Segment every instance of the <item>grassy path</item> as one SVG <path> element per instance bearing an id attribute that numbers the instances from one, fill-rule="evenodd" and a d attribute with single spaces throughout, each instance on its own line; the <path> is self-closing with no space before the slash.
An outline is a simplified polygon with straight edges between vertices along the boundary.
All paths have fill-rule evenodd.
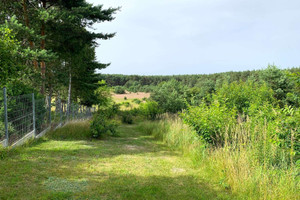
<path id="1" fill-rule="evenodd" d="M 120 126 L 120 137 L 113 138 L 109 138 L 99 141 L 93 141 L 83 140 L 79 138 L 73 139 L 67 137 L 45 138 L 25 148 L 20 148 L 15 152 L 11 152 L 9 157 L 0 160 L 0 199 L 121 199 L 231 199 L 229 195 L 218 187 L 218 185 L 213 185 L 204 180 L 200 172 L 193 168 L 189 160 L 184 158 L 178 153 L 171 151 L 161 143 L 156 141 L 150 136 L 144 135 L 137 131 L 136 126 Z M 71 127 L 65 127 L 63 131 L 80 131 L 84 132 L 88 129 L 87 125 L 82 122 Z"/>

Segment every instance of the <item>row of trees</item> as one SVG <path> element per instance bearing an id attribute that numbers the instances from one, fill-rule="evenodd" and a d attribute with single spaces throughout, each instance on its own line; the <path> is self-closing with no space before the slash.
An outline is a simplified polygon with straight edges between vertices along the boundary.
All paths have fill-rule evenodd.
<path id="1" fill-rule="evenodd" d="M 99 79 L 104 79 L 109 85 L 114 87 L 116 93 L 122 93 L 126 90 L 133 92 L 139 92 L 143 91 L 152 93 L 152 99 L 159 102 L 160 104 L 170 108 L 163 109 L 168 112 L 175 112 L 185 108 L 185 102 L 187 101 L 191 104 L 199 104 L 203 98 L 207 98 L 207 95 L 213 93 L 225 83 L 229 84 L 238 81 L 245 81 L 250 80 L 254 82 L 266 82 L 270 88 L 274 91 L 274 97 L 279 100 L 281 106 L 285 104 L 296 106 L 300 106 L 300 99 L 299 80 L 300 68 L 294 68 L 286 70 L 282 70 L 274 66 L 268 66 L 268 68 L 264 70 L 237 72 L 229 72 L 206 75 L 186 75 L 164 76 L 141 76 L 133 75 L 129 76 L 123 75 L 115 75 L 103 74 L 99 75 Z M 174 106 L 173 102 L 179 102 Z M 170 103 L 170 107 L 166 105 Z"/>
<path id="2" fill-rule="evenodd" d="M 263 79 L 261 75 L 265 70 L 252 70 L 254 71 L 230 72 L 219 73 L 204 75 L 206 74 L 194 75 L 184 75 L 162 76 L 146 76 L 130 75 L 108 74 L 100 74 L 98 79 L 105 80 L 111 86 L 121 86 L 125 89 L 133 92 L 140 91 L 150 92 L 155 90 L 155 87 L 173 79 L 177 81 L 190 88 L 196 87 L 197 88 L 204 88 L 213 89 L 217 86 L 219 86 L 225 81 L 230 83 L 236 81 L 246 81 L 250 76 L 252 80 L 258 81 Z M 292 68 L 286 71 L 291 73 L 295 73 L 300 72 L 300 68 Z"/>
<path id="3" fill-rule="evenodd" d="M 22 0 L 18 1 L 8 0 L 1 0 L 0 5 L 0 65 L 1 69 L 0 80 L 0 88 L 6 86 L 10 95 L 19 95 L 31 91 L 45 95 L 59 96 L 63 98 L 68 98 L 69 103 L 72 100 L 76 101 L 80 100 L 84 105 L 93 105 L 97 99 L 94 92 L 98 86 L 98 78 L 95 73 L 96 69 L 102 69 L 108 66 L 107 64 L 101 64 L 96 61 L 95 50 L 98 39 L 105 40 L 112 38 L 116 33 L 97 33 L 92 31 L 94 23 L 100 23 L 113 20 L 113 16 L 119 8 L 112 8 L 104 9 L 102 5 L 96 6 L 88 3 L 84 0 Z"/>

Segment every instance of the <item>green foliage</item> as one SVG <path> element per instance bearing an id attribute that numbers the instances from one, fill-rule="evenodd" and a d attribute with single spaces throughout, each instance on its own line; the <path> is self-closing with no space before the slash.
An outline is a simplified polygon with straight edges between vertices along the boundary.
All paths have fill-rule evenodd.
<path id="1" fill-rule="evenodd" d="M 289 80 L 286 72 L 276 67 L 277 66 L 270 65 L 266 70 L 262 71 L 261 76 L 262 78 L 274 92 L 274 95 L 276 99 L 280 100 L 282 105 L 285 103 L 287 94 L 288 93 L 292 90 L 292 84 Z"/>
<path id="2" fill-rule="evenodd" d="M 290 105 L 294 105 L 296 107 L 300 107 L 300 72 L 296 72 L 298 73 L 287 73 L 289 80 L 293 86 L 292 91 L 291 90 L 288 94 L 287 92 L 287 101 Z"/>
<path id="3" fill-rule="evenodd" d="M 110 64 L 101 64 L 96 61 L 95 50 L 99 39 L 106 40 L 113 37 L 116 33 L 95 33 L 86 28 L 91 28 L 96 23 L 101 23 L 107 21 L 112 21 L 118 8 L 112 8 L 104 9 L 103 6 L 95 6 L 86 2 L 85 0 L 71 1 L 0 1 L 1 10 L 0 15 L 0 65 L 1 69 L 0 80 L 0 88 L 12 81 L 22 81 L 25 85 L 29 85 L 40 91 L 45 95 L 46 93 L 59 96 L 65 98 L 69 80 L 72 80 L 71 97 L 73 101 L 79 101 L 83 104 L 89 106 L 97 104 L 98 97 L 95 92 L 98 88 L 97 82 L 99 81 L 95 72 L 108 66 Z"/>
<path id="4" fill-rule="evenodd" d="M 102 74 L 97 78 L 102 79 L 107 81 L 108 85 L 113 86 L 121 86 L 130 91 L 139 91 L 155 93 L 159 90 L 163 83 L 168 82 L 174 79 L 186 87 L 185 92 L 185 97 L 187 102 L 192 105 L 198 105 L 203 99 L 206 100 L 208 94 L 212 94 L 219 88 L 225 84 L 229 84 L 233 82 L 237 82 L 241 81 L 244 82 L 248 80 L 257 83 L 262 82 L 266 82 L 269 87 L 274 90 L 273 96 L 280 101 L 280 106 L 284 107 L 285 102 L 295 107 L 299 106 L 299 83 L 299 78 L 300 68 L 293 68 L 285 70 L 278 69 L 276 66 L 270 66 L 265 70 L 260 70 L 237 72 L 230 72 L 218 73 L 207 75 L 186 75 L 164 76 L 148 76 L 126 75 L 120 75 Z"/>
<path id="5" fill-rule="evenodd" d="M 129 124 L 133 124 L 133 116 L 131 112 L 129 111 L 122 111 L 120 114 L 122 123 Z"/>
<path id="6" fill-rule="evenodd" d="M 139 99 L 133 99 L 132 101 L 137 104 L 141 104 L 142 101 Z"/>
<path id="7" fill-rule="evenodd" d="M 125 89 L 124 88 L 120 86 L 116 86 L 114 89 L 114 93 L 119 94 L 125 94 Z"/>
<path id="8" fill-rule="evenodd" d="M 233 137 L 229 138 L 229 134 L 224 135 L 226 142 L 223 147 L 218 148 L 207 146 L 205 141 L 190 127 L 183 124 L 181 120 L 167 116 L 158 121 L 144 122 L 139 124 L 139 131 L 152 135 L 156 138 L 161 140 L 169 147 L 177 151 L 182 151 L 184 155 L 191 159 L 195 165 L 197 171 L 210 180 L 217 183 L 225 189 L 230 191 L 236 199 L 259 199 L 263 196 L 267 199 L 297 199 L 298 193 L 298 170 L 288 158 L 291 155 L 283 149 L 270 141 L 271 140 L 266 131 L 274 126 L 268 122 L 263 122 L 264 126 L 253 124 L 255 128 L 246 123 L 241 123 L 234 125 L 231 131 L 224 130 L 225 133 L 232 133 Z M 269 165 L 277 159 L 276 165 Z"/>
<path id="9" fill-rule="evenodd" d="M 186 124 L 190 125 L 205 141 L 216 146 L 222 145 L 224 142 L 224 128 L 225 128 L 235 123 L 236 119 L 236 110 L 233 108 L 228 108 L 224 105 L 220 104 L 219 100 L 214 100 L 209 106 L 204 102 L 197 106 L 192 106 L 182 113 L 181 116 Z"/>
<path id="10" fill-rule="evenodd" d="M 131 106 L 130 102 L 126 101 L 127 102 L 122 102 L 121 105 L 123 105 L 127 108 L 129 108 Z"/>
<path id="11" fill-rule="evenodd" d="M 159 107 L 158 103 L 154 101 L 147 101 L 147 102 L 140 104 L 140 107 L 141 111 L 145 117 L 146 115 L 146 117 L 151 120 L 155 120 L 158 116 L 158 115 L 162 113 L 161 109 Z"/>
<path id="12" fill-rule="evenodd" d="M 209 102 L 203 102 L 198 106 L 190 106 L 181 115 L 185 123 L 190 124 L 205 141 L 216 146 L 223 146 L 225 143 L 225 134 L 230 141 L 234 139 L 233 130 L 237 124 L 243 124 L 251 127 L 251 132 L 256 132 L 255 127 L 263 130 L 266 122 L 269 126 L 266 130 L 266 134 L 269 140 L 288 151 L 295 151 L 295 155 L 299 153 L 299 146 L 293 141 L 299 132 L 299 109 L 295 109 L 291 107 L 286 107 L 282 109 L 277 105 L 277 101 L 273 96 L 273 91 L 264 84 L 259 84 L 249 81 L 245 82 L 234 82 L 230 84 L 225 84 L 221 87 L 217 89 L 216 93 L 207 98 Z M 262 137 L 259 135 L 254 135 L 252 139 Z"/>
<path id="13" fill-rule="evenodd" d="M 95 92 L 96 98 L 97 98 L 96 103 L 101 107 L 105 107 L 109 106 L 112 102 L 112 100 L 110 88 L 109 88 L 104 80 L 98 82 L 98 87 Z"/>
<path id="14" fill-rule="evenodd" d="M 161 109 L 165 112 L 175 113 L 182 110 L 186 108 L 186 102 L 185 100 L 187 87 L 182 84 L 174 79 L 173 80 L 163 83 L 151 94 L 151 98 L 158 103 Z"/>
<path id="15" fill-rule="evenodd" d="M 3 87 L 6 83 L 12 79 L 16 78 L 18 76 L 19 72 L 22 68 L 19 61 L 18 62 L 19 54 L 18 54 L 20 47 L 19 42 L 16 40 L 14 35 L 10 29 L 2 27 L 0 27 L 0 66 L 1 70 L 0 79 L 0 87 Z"/>
<path id="16" fill-rule="evenodd" d="M 124 100 L 127 100 L 127 97 L 125 95 Z"/>
<path id="17" fill-rule="evenodd" d="M 105 110 L 99 110 L 95 115 L 94 113 L 93 119 L 92 119 L 90 128 L 91 130 L 91 136 L 94 138 L 99 138 L 105 134 L 107 134 L 109 133 L 113 135 L 116 135 L 116 130 L 117 126 L 116 122 L 112 121 L 110 117 L 111 113 L 109 111 Z"/>
<path id="18" fill-rule="evenodd" d="M 262 84 L 263 85 L 250 81 L 245 82 L 234 82 L 230 84 L 224 84 L 221 88 L 217 89 L 216 94 L 212 95 L 212 100 L 218 100 L 222 105 L 226 105 L 227 109 L 236 109 L 239 114 L 247 114 L 245 115 L 251 114 L 248 112 L 256 112 L 258 108 L 266 103 L 276 104 L 276 100 L 273 97 L 273 93 L 271 89 L 269 89 L 266 85 Z"/>

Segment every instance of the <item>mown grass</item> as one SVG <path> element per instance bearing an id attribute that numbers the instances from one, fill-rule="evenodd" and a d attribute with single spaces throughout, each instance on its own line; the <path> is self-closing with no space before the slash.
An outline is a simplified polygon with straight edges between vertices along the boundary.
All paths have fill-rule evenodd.
<path id="1" fill-rule="evenodd" d="M 203 174 L 205 180 L 210 180 L 215 183 L 219 183 L 224 189 L 228 189 L 237 199 L 276 199 L 280 200 L 285 199 L 300 199 L 299 168 L 293 165 L 288 167 L 272 166 L 265 164 L 258 163 L 258 155 L 264 155 L 267 160 L 268 158 L 267 154 L 272 154 L 272 148 L 265 152 L 257 152 L 256 144 L 247 143 L 243 137 L 243 142 L 227 144 L 221 148 L 212 148 L 206 147 L 204 142 L 202 142 L 200 137 L 179 119 L 167 119 L 159 121 L 145 122 L 140 124 L 138 128 L 145 133 L 153 135 L 156 138 L 161 140 L 171 148 L 175 150 L 181 150 L 186 156 L 192 160 L 196 168 L 199 169 L 199 173 Z M 244 135 L 241 131 L 247 132 L 247 129 L 236 129 L 236 134 Z M 265 133 L 261 132 L 262 136 Z"/>
<path id="2" fill-rule="evenodd" d="M 10 151 L 2 151 L 3 156 L 0 160 L 0 199 L 108 199 L 222 199 L 235 199 L 227 190 L 207 178 L 199 168 L 194 168 L 190 159 L 182 157 L 180 152 L 172 151 L 161 142 L 154 140 L 154 137 L 140 131 L 136 125 L 123 125 L 119 127 L 119 137 L 107 137 L 101 140 L 89 140 L 89 122 L 76 122 L 50 133 L 40 140 L 30 142 L 24 146 Z"/>

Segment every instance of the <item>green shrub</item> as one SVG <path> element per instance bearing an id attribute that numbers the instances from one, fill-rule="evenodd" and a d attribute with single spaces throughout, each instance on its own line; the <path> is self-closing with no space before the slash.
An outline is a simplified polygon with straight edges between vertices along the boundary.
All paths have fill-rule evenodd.
<path id="1" fill-rule="evenodd" d="M 262 80 L 264 80 L 267 84 L 274 92 L 274 97 L 279 100 L 281 105 L 282 105 L 287 102 L 286 101 L 287 94 L 292 91 L 293 85 L 292 81 L 289 79 L 286 71 L 281 70 L 275 66 L 271 65 L 269 65 L 267 69 L 263 70 L 261 74 L 260 75 Z"/>
<path id="2" fill-rule="evenodd" d="M 181 115 L 185 123 L 189 125 L 194 128 L 194 129 L 199 135 L 201 137 L 207 142 L 214 145 L 218 146 L 224 144 L 224 136 L 223 132 L 225 128 L 235 123 L 236 119 L 236 110 L 232 108 L 233 109 L 228 109 L 225 105 L 221 105 L 218 101 L 214 101 L 211 105 L 207 106 L 203 101 L 199 106 L 189 107 L 186 112 L 185 110 Z"/>
<path id="3" fill-rule="evenodd" d="M 227 133 L 225 136 L 227 142 L 223 147 L 219 148 L 211 147 L 206 145 L 205 141 L 202 141 L 198 134 L 189 127 L 183 124 L 180 119 L 171 119 L 167 117 L 159 121 L 144 122 L 139 125 L 138 130 L 145 133 L 153 135 L 154 137 L 162 140 L 165 144 L 174 149 L 181 151 L 192 160 L 199 173 L 203 174 L 213 182 L 218 183 L 228 190 L 238 199 L 260 199 L 263 197 L 266 199 L 298 199 L 298 172 L 297 167 L 293 167 L 288 168 L 285 166 L 291 163 L 284 157 L 289 155 L 284 153 L 284 149 L 279 148 L 276 143 L 270 142 L 270 138 L 267 133 L 268 128 L 271 130 L 274 125 L 269 122 L 264 122 L 257 125 L 249 119 L 247 123 L 242 123 L 234 124 L 230 134 L 235 136 L 229 140 Z M 274 166 L 270 165 L 270 160 L 276 160 L 282 164 Z M 277 151 L 281 152 L 282 157 L 277 157 Z M 251 127 L 248 123 L 253 124 L 255 128 Z M 259 136 L 254 139 L 251 137 L 255 135 Z M 229 131 L 224 128 L 223 132 L 229 132 Z"/>
<path id="4" fill-rule="evenodd" d="M 124 100 L 127 100 L 127 97 L 125 95 Z"/>
<path id="5" fill-rule="evenodd" d="M 116 86 L 114 89 L 114 93 L 119 94 L 125 94 L 126 93 L 124 88 L 120 86 Z"/>
<path id="6" fill-rule="evenodd" d="M 143 113 L 143 115 L 147 117 L 147 118 L 152 120 L 156 119 L 158 115 L 162 113 L 157 102 L 153 101 L 148 101 L 146 102 L 141 104 L 140 108 L 142 113 Z"/>
<path id="7" fill-rule="evenodd" d="M 140 108 L 134 108 L 130 110 L 129 111 L 132 116 L 137 116 L 142 114 L 142 113 Z"/>
<path id="8" fill-rule="evenodd" d="M 151 94 L 151 98 L 158 103 L 161 109 L 165 112 L 175 113 L 182 110 L 186 108 L 186 102 L 185 98 L 188 96 L 186 94 L 187 90 L 187 86 L 183 85 L 182 83 L 177 81 L 174 78 L 173 80 L 166 82 L 161 83 L 160 87 L 156 87 L 158 88 Z"/>
<path id="9" fill-rule="evenodd" d="M 140 104 L 141 102 L 141 100 L 139 99 L 133 99 L 133 102 L 137 104 Z"/>
<path id="10" fill-rule="evenodd" d="M 300 132 L 299 127 L 300 118 L 299 109 L 291 107 L 280 108 L 276 100 L 273 96 L 273 91 L 263 84 L 262 85 L 248 81 L 249 82 L 234 82 L 230 84 L 225 84 L 221 87 L 217 89 L 216 93 L 209 97 L 209 102 L 203 102 L 198 106 L 189 106 L 187 110 L 182 113 L 181 116 L 184 122 L 189 125 L 208 143 L 218 147 L 223 146 L 227 143 L 235 144 L 244 143 L 249 140 L 255 147 L 260 162 L 268 163 L 272 165 L 277 165 L 284 160 L 296 161 L 299 157 L 299 145 L 298 141 Z M 244 135 L 237 135 L 236 128 L 245 127 L 249 132 L 239 131 L 237 132 Z M 272 152 L 272 155 L 261 154 L 262 151 Z M 275 148 L 273 144 L 277 144 L 276 151 L 270 151 Z"/>
<path id="11" fill-rule="evenodd" d="M 100 110 L 95 114 L 94 114 L 90 129 L 91 129 L 91 136 L 94 138 L 99 138 L 105 134 L 111 133 L 112 135 L 116 135 L 116 133 L 117 123 L 110 118 L 112 118 L 111 111 L 109 110 Z"/>
<path id="12" fill-rule="evenodd" d="M 211 101 L 217 100 L 223 105 L 224 105 L 229 109 L 236 109 L 239 114 L 246 114 L 246 115 L 250 114 L 255 114 L 258 109 L 262 106 L 267 103 L 274 105 L 277 103 L 273 96 L 273 92 L 267 85 L 263 84 L 255 83 L 251 81 L 243 82 L 233 82 L 230 84 L 225 84 L 220 88 L 218 88 L 216 92 L 212 97 Z M 254 113 L 251 113 L 249 110 L 250 107 L 255 110 Z"/>
<path id="13" fill-rule="evenodd" d="M 122 112 L 121 115 L 121 119 L 122 123 L 131 124 L 133 124 L 133 117 L 131 113 L 127 111 L 128 112 L 124 111 L 126 112 Z"/>
<path id="14" fill-rule="evenodd" d="M 127 108 L 129 108 L 131 106 L 130 102 L 123 102 L 122 105 L 123 105 Z"/>

